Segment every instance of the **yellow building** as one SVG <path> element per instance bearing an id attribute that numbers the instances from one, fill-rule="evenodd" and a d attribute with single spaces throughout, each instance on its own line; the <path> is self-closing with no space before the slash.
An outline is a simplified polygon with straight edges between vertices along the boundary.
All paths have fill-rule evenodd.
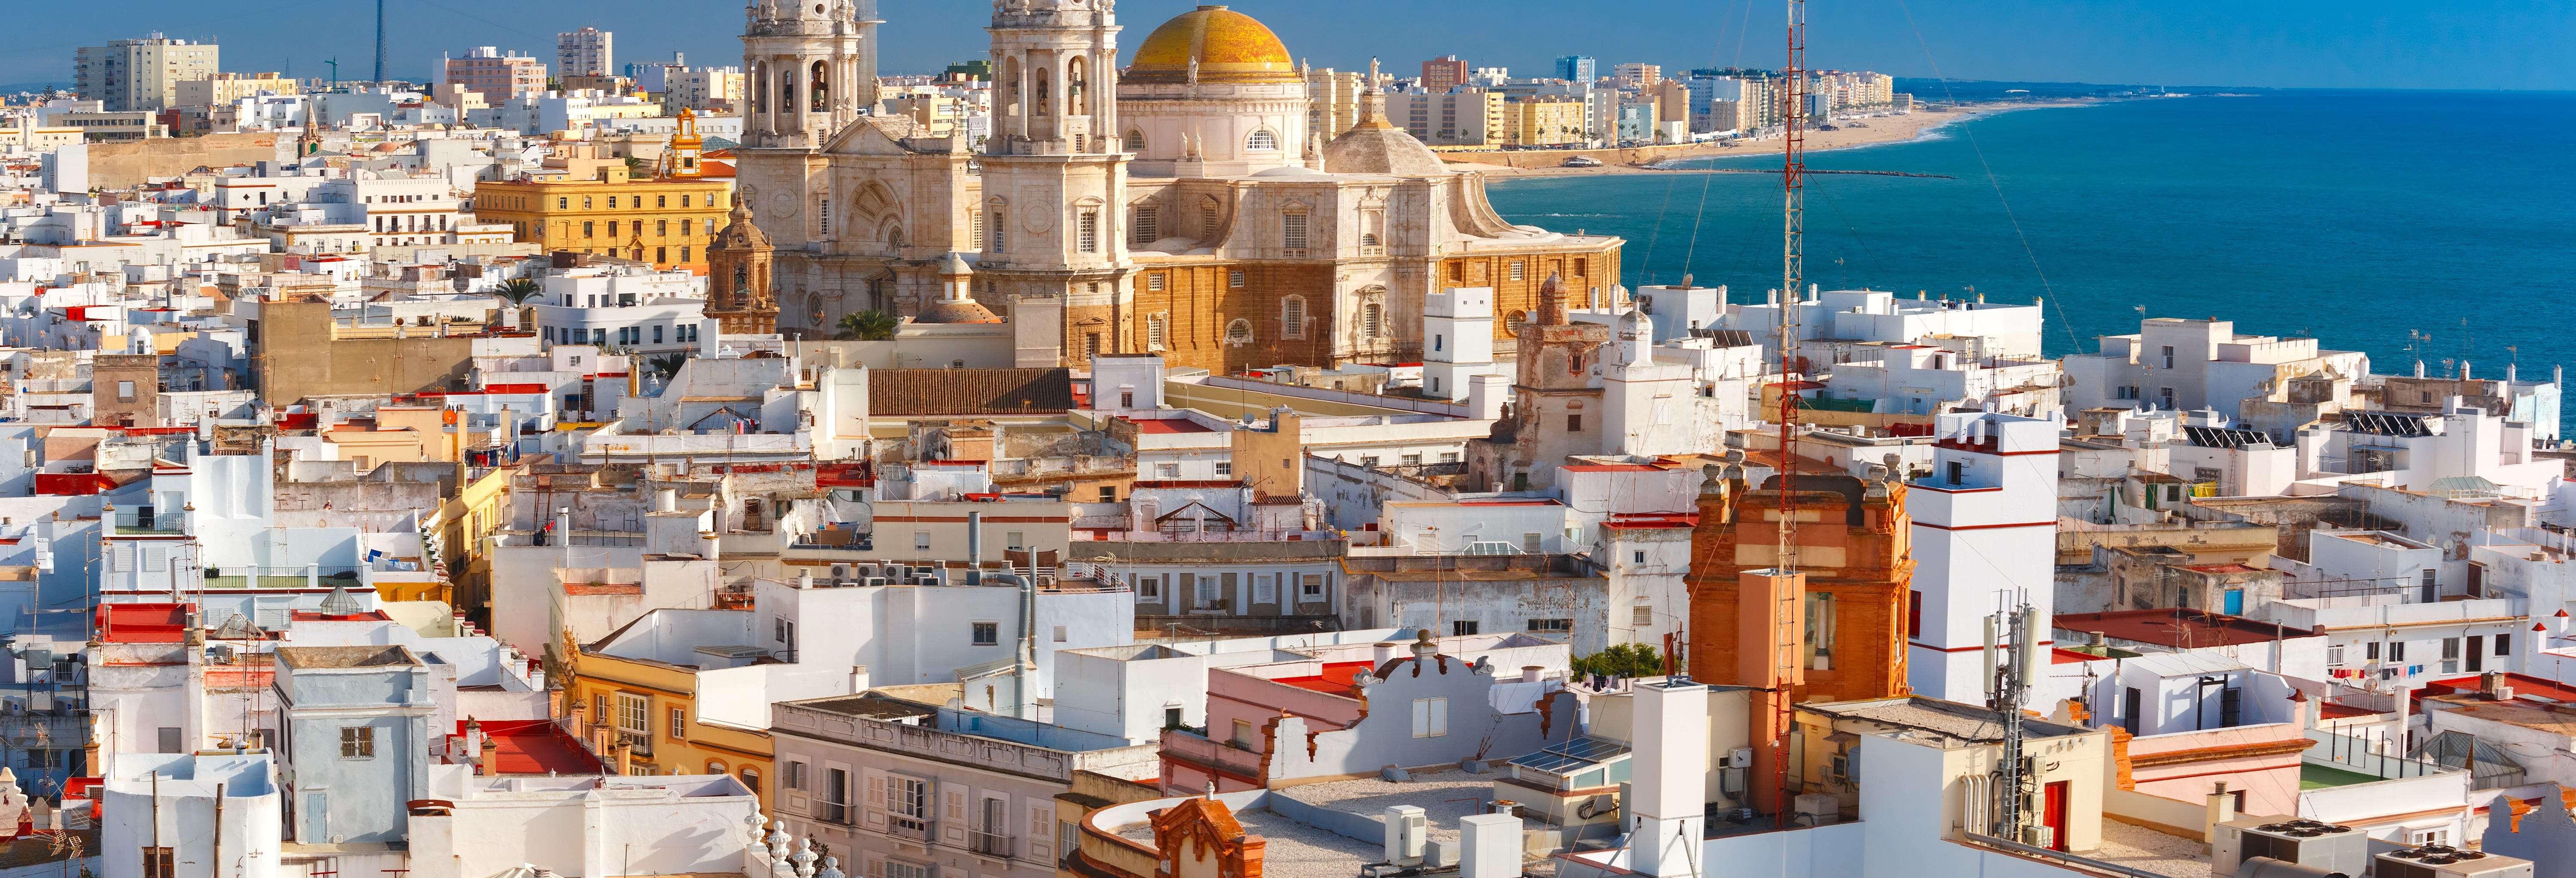
<path id="1" fill-rule="evenodd" d="M 566 707 L 584 738 L 602 755 L 621 745 L 630 746 L 627 773 L 635 775 L 727 774 L 737 777 L 759 797 L 764 813 L 769 807 L 774 746 L 769 732 L 753 728 L 701 722 L 695 696 L 701 679 L 696 667 L 607 654 L 597 644 L 563 650 L 568 660 L 564 675 Z"/>
<path id="2" fill-rule="evenodd" d="M 444 407 L 381 405 L 376 409 L 374 423 L 361 422 L 339 425 L 323 433 L 321 439 L 338 447 L 337 459 L 355 461 L 362 472 L 385 462 L 451 461 L 456 459 L 459 433 L 446 430 L 451 415 Z"/>
<path id="3" fill-rule="evenodd" d="M 514 463 L 478 469 L 460 465 L 459 488 L 440 508 L 438 519 L 442 558 L 464 572 L 453 580 L 454 606 L 489 628 L 491 565 L 485 538 L 508 522 L 508 508 L 514 479 L 521 469 Z"/>
<path id="4" fill-rule="evenodd" d="M 486 223 L 510 223 L 517 241 L 540 244 L 546 249 L 610 255 L 653 262 L 657 267 L 705 268 L 705 248 L 723 224 L 730 202 L 731 181 L 688 176 L 632 180 L 624 167 L 602 167 L 594 179 L 551 181 L 518 180 L 479 183 L 476 188 L 474 213 Z"/>
<path id="5" fill-rule="evenodd" d="M 1536 95 L 1516 98 L 1506 105 L 1506 144 L 1526 146 L 1540 146 L 1574 144 L 1585 141 L 1589 130 L 1587 102 L 1576 96 Z"/>
<path id="6" fill-rule="evenodd" d="M 181 81 L 176 86 L 178 106 L 210 106 L 233 103 L 243 98 L 266 94 L 288 96 L 300 94 L 300 81 L 275 72 L 247 73 L 223 72 L 206 78 Z"/>

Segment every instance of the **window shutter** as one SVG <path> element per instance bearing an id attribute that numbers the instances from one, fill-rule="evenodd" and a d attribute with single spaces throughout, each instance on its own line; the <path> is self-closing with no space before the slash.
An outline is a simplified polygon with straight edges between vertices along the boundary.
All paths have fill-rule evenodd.
<path id="1" fill-rule="evenodd" d="M 1430 735 L 1435 737 L 1445 735 L 1446 729 L 1446 698 L 1441 698 L 1429 699 Z"/>
<path id="2" fill-rule="evenodd" d="M 943 806 L 940 823 L 940 836 L 945 842 L 960 846 L 967 844 L 966 803 L 967 789 L 961 784 L 940 784 Z"/>
<path id="3" fill-rule="evenodd" d="M 886 779 L 872 769 L 866 771 L 866 799 L 864 800 L 865 824 L 868 828 L 882 831 L 885 827 L 885 816 L 884 811 Z"/>

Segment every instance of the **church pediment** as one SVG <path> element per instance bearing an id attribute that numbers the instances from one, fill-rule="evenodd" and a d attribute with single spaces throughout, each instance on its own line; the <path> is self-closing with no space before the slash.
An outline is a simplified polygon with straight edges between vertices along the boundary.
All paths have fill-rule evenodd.
<path id="1" fill-rule="evenodd" d="M 828 155 L 859 155 L 882 156 L 923 154 L 904 145 L 903 139 L 914 135 L 914 126 L 908 117 L 867 116 L 859 118 L 836 135 L 822 150 Z"/>

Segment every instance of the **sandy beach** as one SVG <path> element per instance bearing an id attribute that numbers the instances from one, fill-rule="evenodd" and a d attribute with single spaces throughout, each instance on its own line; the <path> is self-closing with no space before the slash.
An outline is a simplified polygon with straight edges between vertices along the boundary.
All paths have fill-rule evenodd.
<path id="1" fill-rule="evenodd" d="M 1808 131 L 1805 139 L 1809 153 L 1908 141 L 1924 137 L 1943 127 L 1980 116 L 2017 110 L 2088 105 L 2098 100 L 2059 100 L 1968 105 L 1946 111 L 1917 110 L 1909 114 L 1861 119 L 1838 123 L 1838 131 Z M 1603 156 L 1615 150 L 1583 151 L 1605 161 L 1602 166 L 1583 168 L 1560 167 L 1517 168 L 1477 161 L 1482 157 L 1499 155 L 1484 153 L 1447 153 L 1442 156 L 1458 169 L 1479 171 L 1495 178 L 1542 177 L 1611 174 L 1659 173 L 1646 162 L 1612 163 Z M 1733 147 L 1709 144 L 1653 150 L 1653 161 L 1724 156 L 1776 155 L 1784 148 L 1782 139 L 1775 137 L 1761 140 L 1739 141 Z M 1546 157 L 1557 163 L 1578 151 L 1533 151 L 1509 154 L 1518 157 Z"/>

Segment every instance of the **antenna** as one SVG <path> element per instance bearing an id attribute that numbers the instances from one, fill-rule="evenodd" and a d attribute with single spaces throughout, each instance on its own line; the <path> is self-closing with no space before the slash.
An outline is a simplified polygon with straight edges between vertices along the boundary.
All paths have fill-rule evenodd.
<path id="1" fill-rule="evenodd" d="M 1987 706 L 1998 714 L 2003 733 L 2003 750 L 1997 772 L 2000 776 L 1997 836 L 2019 843 L 2031 778 L 2024 761 L 2022 701 L 2040 666 L 2039 641 L 2042 620 L 2023 594 L 2016 604 L 1985 619 L 1985 658 Z"/>
<path id="2" fill-rule="evenodd" d="M 1799 287 L 1803 277 L 1803 153 L 1801 99 L 1803 73 L 1805 0 L 1787 0 L 1787 58 L 1784 120 L 1784 255 L 1779 320 L 1780 384 L 1777 512 L 1774 575 L 1786 578 L 1794 575 L 1797 527 L 1792 500 L 1797 432 L 1795 422 L 1797 399 L 1791 375 L 1797 360 L 1799 328 Z M 1793 809 L 1788 807 L 1788 730 L 1794 728 L 1794 708 L 1791 693 L 1795 668 L 1782 668 L 1775 657 L 1770 685 L 1773 689 L 1774 782 L 1780 798 L 1775 818 L 1784 829 Z"/>

